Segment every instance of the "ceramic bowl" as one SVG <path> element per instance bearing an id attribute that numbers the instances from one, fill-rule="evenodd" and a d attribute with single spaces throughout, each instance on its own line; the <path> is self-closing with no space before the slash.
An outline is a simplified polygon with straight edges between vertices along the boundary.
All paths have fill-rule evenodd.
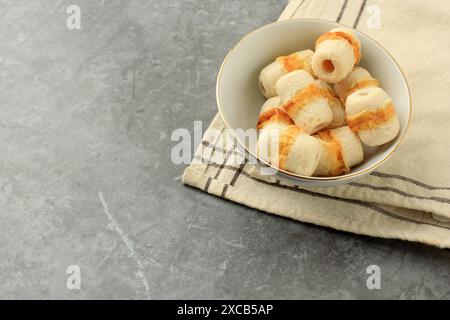
<path id="1" fill-rule="evenodd" d="M 227 127 L 233 134 L 238 129 L 246 130 L 255 128 L 260 109 L 265 100 L 258 87 L 258 76 L 261 69 L 273 61 L 275 57 L 306 49 L 314 49 L 315 40 L 323 33 L 341 25 L 337 23 L 315 19 L 296 19 L 272 23 L 261 27 L 244 36 L 229 52 L 225 58 L 217 77 L 216 94 L 219 111 Z M 392 156 L 401 143 L 406 133 L 410 121 L 411 109 L 411 100 L 408 85 L 404 75 L 395 60 L 380 44 L 361 32 L 354 30 L 361 42 L 362 57 L 359 65 L 365 68 L 379 81 L 380 85 L 392 98 L 400 123 L 400 132 L 396 139 L 384 145 L 374 148 L 365 147 L 365 159 L 363 163 L 352 168 L 350 172 L 339 176 L 331 177 L 308 177 L 277 169 L 277 178 L 300 186 L 323 187 L 347 183 L 371 172 Z M 245 148 L 250 156 L 256 159 L 260 165 L 270 165 L 256 157 L 255 144 L 244 141 L 235 134 L 238 143 Z"/>

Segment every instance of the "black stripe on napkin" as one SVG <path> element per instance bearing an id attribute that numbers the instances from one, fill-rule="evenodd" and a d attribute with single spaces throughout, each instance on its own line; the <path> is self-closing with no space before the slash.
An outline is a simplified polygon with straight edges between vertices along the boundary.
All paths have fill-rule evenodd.
<path id="1" fill-rule="evenodd" d="M 234 144 L 232 148 L 229 150 L 228 151 L 223 162 L 220 166 L 214 177 L 214 179 L 218 179 L 220 176 L 222 170 L 225 166 L 228 160 L 231 156 L 235 150 L 236 145 L 236 141 L 234 139 Z"/>
<path id="2" fill-rule="evenodd" d="M 362 14 L 366 5 L 367 1 L 368 0 L 363 0 L 363 2 L 362 3 L 359 11 L 353 26 L 354 29 L 356 29 L 358 25 Z"/>
<path id="3" fill-rule="evenodd" d="M 372 190 L 381 191 L 386 191 L 396 193 L 402 196 L 409 198 L 414 198 L 420 200 L 429 200 L 437 202 L 445 203 L 450 204 L 450 199 L 443 197 L 437 197 L 433 196 L 429 197 L 423 196 L 419 196 L 408 193 L 392 187 L 379 186 L 375 186 L 373 185 L 354 182 L 350 182 L 349 185 L 356 187 L 363 188 L 367 188 Z"/>
<path id="4" fill-rule="evenodd" d="M 203 146 L 207 147 L 214 148 L 215 151 L 218 151 L 223 153 L 227 153 L 229 151 L 217 146 L 207 141 L 203 140 L 202 143 Z M 233 155 L 240 155 L 239 151 L 238 151 L 234 149 L 232 152 Z"/>
<path id="5" fill-rule="evenodd" d="M 221 197 L 225 197 L 226 195 L 226 193 L 228 189 L 228 184 L 224 184 L 221 194 Z"/>
<path id="6" fill-rule="evenodd" d="M 338 21 L 338 24 L 341 20 L 347 6 L 348 0 L 344 0 L 344 1 L 341 8 L 338 16 L 336 20 L 337 23 Z"/>
<path id="7" fill-rule="evenodd" d="M 218 140 L 222 135 L 225 129 L 225 127 L 223 127 L 218 136 L 217 136 L 213 145 L 214 147 L 212 149 L 211 154 L 209 158 L 211 159 L 214 156 L 215 150 L 217 146 L 217 142 Z M 205 140 L 202 140 L 202 145 L 206 146 L 205 143 L 210 143 Z M 209 167 L 209 164 L 207 164 L 206 171 Z"/>
<path id="8" fill-rule="evenodd" d="M 211 177 L 208 177 L 207 181 L 203 190 L 206 192 L 210 191 L 209 190 L 209 187 L 211 183 L 212 179 Z M 208 160 L 207 162 L 209 162 Z"/>
<path id="9" fill-rule="evenodd" d="M 383 173 L 378 171 L 373 171 L 370 175 L 382 178 L 387 178 L 400 180 L 411 183 L 420 187 L 424 188 L 428 190 L 450 190 L 450 187 L 438 187 L 432 186 L 417 180 L 404 176 L 396 174 Z"/>

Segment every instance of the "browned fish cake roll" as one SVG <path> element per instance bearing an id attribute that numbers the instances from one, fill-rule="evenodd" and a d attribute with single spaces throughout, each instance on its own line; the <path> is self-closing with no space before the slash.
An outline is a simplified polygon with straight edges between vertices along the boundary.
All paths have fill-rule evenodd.
<path id="1" fill-rule="evenodd" d="M 315 75 L 320 79 L 329 83 L 337 83 L 346 77 L 352 70 L 355 65 L 359 62 L 361 55 L 361 45 L 359 40 L 351 29 L 347 28 L 335 28 L 321 35 L 317 40 L 315 46 L 316 50 L 312 59 L 312 68 Z"/>
<path id="2" fill-rule="evenodd" d="M 311 59 L 313 54 L 313 50 L 302 50 L 304 51 L 299 51 L 286 56 L 282 56 L 278 57 L 270 64 L 261 70 L 258 81 L 260 89 L 263 95 L 267 98 L 269 98 L 277 95 L 275 87 L 276 83 L 281 76 L 287 73 L 297 70 L 302 69 L 312 73 L 311 63 Z"/>
<path id="3" fill-rule="evenodd" d="M 323 93 L 315 82 L 313 77 L 307 72 L 303 70 L 299 70 L 286 74 L 279 79 L 276 85 L 277 92 L 279 95 L 283 104 L 283 108 L 296 125 L 303 129 L 308 134 L 312 134 L 326 127 L 332 122 L 333 116 L 332 111 L 328 102 L 327 98 L 322 95 Z"/>
<path id="4" fill-rule="evenodd" d="M 348 96 L 354 92 L 360 89 L 368 87 L 379 87 L 379 84 L 377 80 L 373 78 L 367 70 L 357 65 L 344 79 L 334 85 L 334 89 L 340 100 L 344 106 Z"/>
<path id="5" fill-rule="evenodd" d="M 278 146 L 278 152 L 272 155 L 272 163 L 281 169 L 297 174 L 307 176 L 311 176 L 316 169 L 321 156 L 322 148 L 319 140 L 303 132 L 303 130 L 294 125 L 282 129 Z"/>
<path id="6" fill-rule="evenodd" d="M 346 103 L 347 122 L 351 130 L 357 133 L 362 142 L 366 145 L 371 146 L 378 146 L 393 140 L 398 134 L 400 129 L 400 125 L 391 97 L 382 89 L 378 87 L 371 87 L 358 90 L 348 96 Z"/>
<path id="7" fill-rule="evenodd" d="M 314 175 L 317 176 L 336 176 L 350 171 L 350 168 L 362 162 L 364 158 L 363 148 L 359 137 L 347 126 L 335 129 L 326 129 L 319 132 L 315 135 L 321 143 L 322 147 L 322 154 Z"/>
<path id="8" fill-rule="evenodd" d="M 261 159 L 268 163 L 271 163 L 271 154 L 273 149 L 277 147 L 281 130 L 289 126 L 294 124 L 291 118 L 285 113 L 281 107 L 281 99 L 277 96 L 269 99 L 263 104 L 258 118 L 257 129 L 259 130 L 259 134 L 257 144 L 257 153 L 260 159 Z"/>
<path id="9" fill-rule="evenodd" d="M 340 102 L 339 98 L 338 98 L 333 90 L 328 84 L 321 80 L 317 78 L 316 83 L 319 87 L 321 91 L 323 96 L 327 99 L 331 109 L 332 113 L 332 120 L 330 124 L 326 127 L 332 129 L 336 128 L 341 127 L 346 125 L 346 115 L 344 106 Z"/>

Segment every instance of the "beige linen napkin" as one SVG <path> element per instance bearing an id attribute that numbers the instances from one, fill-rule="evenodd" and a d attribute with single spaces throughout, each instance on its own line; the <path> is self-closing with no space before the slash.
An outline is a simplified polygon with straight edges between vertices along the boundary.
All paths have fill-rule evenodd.
<path id="1" fill-rule="evenodd" d="M 183 183 L 200 189 L 206 192 L 267 212 L 301 221 L 365 235 L 422 242 L 444 248 L 450 248 L 450 112 L 449 96 L 450 80 L 450 36 L 450 3 L 445 1 L 429 1 L 411 0 L 398 2 L 392 1 L 343 0 L 339 1 L 316 0 L 290 0 L 279 20 L 308 17 L 325 19 L 342 23 L 365 32 L 384 46 L 396 59 L 405 73 L 412 93 L 413 107 L 413 117 L 407 137 L 397 152 L 376 171 L 350 184 L 329 188 L 303 188 L 283 184 L 275 178 L 257 175 L 254 166 L 245 161 L 236 161 L 236 157 L 242 157 L 238 148 L 230 146 L 216 131 L 226 133 L 225 126 L 220 115 L 216 115 L 196 152 L 194 161 L 184 172 Z"/>

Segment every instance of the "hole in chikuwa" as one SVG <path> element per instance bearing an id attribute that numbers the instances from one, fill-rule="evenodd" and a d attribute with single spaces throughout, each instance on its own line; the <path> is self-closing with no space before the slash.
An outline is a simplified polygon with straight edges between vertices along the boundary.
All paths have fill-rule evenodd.
<path id="1" fill-rule="evenodd" d="M 332 73 L 335 69 L 333 62 L 330 60 L 324 60 L 322 63 L 323 70 L 328 73 Z"/>

